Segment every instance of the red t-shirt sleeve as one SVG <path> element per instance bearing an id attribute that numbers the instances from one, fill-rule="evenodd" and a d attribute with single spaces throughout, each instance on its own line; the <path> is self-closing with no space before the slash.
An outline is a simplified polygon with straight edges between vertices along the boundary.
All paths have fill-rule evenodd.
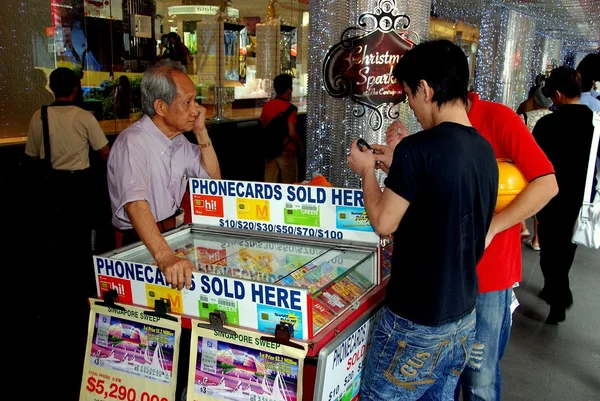
<path id="1" fill-rule="evenodd" d="M 297 114 L 297 110 L 293 110 L 288 119 L 288 123 L 293 123 L 295 124 L 297 120 L 296 121 Z"/>
<path id="2" fill-rule="evenodd" d="M 504 120 L 502 126 L 502 132 L 496 132 L 505 154 L 511 155 L 513 161 L 528 182 L 545 175 L 554 173 L 554 169 L 551 163 L 545 154 L 539 146 L 523 121 L 518 115 L 510 110 L 510 112 L 503 113 L 502 119 Z"/>

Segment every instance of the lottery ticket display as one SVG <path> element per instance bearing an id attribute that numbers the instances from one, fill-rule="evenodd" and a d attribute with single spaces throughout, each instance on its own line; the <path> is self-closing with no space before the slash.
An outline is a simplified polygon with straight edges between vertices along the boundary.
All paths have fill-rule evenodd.
<path id="1" fill-rule="evenodd" d="M 109 399 L 149 401 L 171 401 L 175 399 L 175 395 L 181 326 L 179 318 L 172 320 L 149 314 L 150 310 L 119 304 L 104 307 L 98 300 L 91 300 L 91 309 L 82 385 L 80 392 L 80 401 L 95 401 L 101 399 Z"/>
<path id="2" fill-rule="evenodd" d="M 198 401 L 227 400 L 236 401 L 240 400 L 257 401 L 302 401 L 302 388 L 303 362 L 307 351 L 263 339 L 258 333 L 236 329 L 228 333 L 197 327 L 202 322 L 192 320 L 192 340 L 187 395 L 188 400 Z"/>

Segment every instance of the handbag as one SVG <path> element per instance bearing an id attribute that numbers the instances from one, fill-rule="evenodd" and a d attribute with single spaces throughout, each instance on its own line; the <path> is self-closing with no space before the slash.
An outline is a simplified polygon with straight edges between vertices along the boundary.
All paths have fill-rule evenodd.
<path id="1" fill-rule="evenodd" d="M 600 171 L 596 174 L 597 184 L 593 195 L 591 194 L 595 168 L 597 164 L 597 156 L 600 134 L 600 116 L 593 112 L 593 121 L 594 130 L 590 152 L 583 200 L 581 208 L 573 230 L 572 243 L 595 249 L 600 249 Z"/>

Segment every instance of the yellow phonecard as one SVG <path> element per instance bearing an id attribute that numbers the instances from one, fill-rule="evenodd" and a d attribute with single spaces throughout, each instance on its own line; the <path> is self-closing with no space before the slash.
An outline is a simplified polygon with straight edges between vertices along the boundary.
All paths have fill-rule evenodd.
<path id="1" fill-rule="evenodd" d="M 147 305 L 153 309 L 155 305 L 155 300 L 160 299 L 164 299 L 169 300 L 172 313 L 183 313 L 183 308 L 181 292 L 176 289 L 171 288 L 152 284 L 146 284 L 146 291 Z"/>
<path id="2" fill-rule="evenodd" d="M 237 218 L 240 219 L 260 221 L 270 221 L 270 204 L 268 200 L 256 199 L 240 198 L 236 198 L 236 202 Z"/>

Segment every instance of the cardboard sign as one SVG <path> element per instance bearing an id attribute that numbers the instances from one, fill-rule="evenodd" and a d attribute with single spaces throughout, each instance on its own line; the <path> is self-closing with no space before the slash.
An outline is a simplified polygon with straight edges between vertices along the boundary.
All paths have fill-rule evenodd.
<path id="1" fill-rule="evenodd" d="M 82 383 L 80 394 L 80 401 L 114 400 L 167 401 L 175 401 L 179 344 L 181 329 L 179 318 L 174 321 L 146 314 L 144 309 L 117 304 L 125 309 L 112 308 L 100 305 L 98 300 L 91 299 L 91 309 Z"/>

